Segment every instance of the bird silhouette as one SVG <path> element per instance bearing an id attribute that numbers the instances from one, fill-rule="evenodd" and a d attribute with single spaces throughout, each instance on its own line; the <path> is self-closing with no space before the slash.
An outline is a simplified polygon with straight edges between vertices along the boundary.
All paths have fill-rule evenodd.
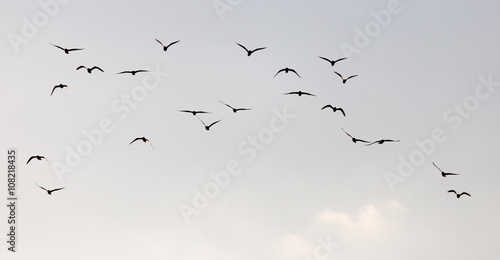
<path id="1" fill-rule="evenodd" d="M 129 145 L 130 145 L 136 141 L 141 140 L 145 143 L 148 142 L 154 150 L 154 147 L 150 141 L 151 140 L 146 139 L 148 138 L 142 137 L 138 137 L 136 138 L 132 141 L 131 141 Z"/>
<path id="2" fill-rule="evenodd" d="M 149 72 L 149 70 L 133 70 L 129 71 L 123 71 L 116 74 L 123 74 L 130 73 L 131 75 L 135 75 L 136 73 L 145 72 Z"/>
<path id="3" fill-rule="evenodd" d="M 342 114 L 344 115 L 344 117 L 346 116 L 344 110 L 341 108 L 333 107 L 332 105 L 328 104 L 329 105 L 324 105 L 326 106 L 322 107 L 321 111 L 322 110 L 326 108 L 330 108 L 334 111 L 333 112 L 339 111 L 343 113 Z"/>
<path id="4" fill-rule="evenodd" d="M 332 68 L 336 63 L 337 62 L 347 59 L 347 57 L 342 58 L 335 60 L 329 60 L 329 59 L 324 57 L 318 56 L 319 58 L 329 62 L 331 64 Z"/>
<path id="5" fill-rule="evenodd" d="M 47 195 L 51 195 L 52 193 L 53 192 L 61 190 L 65 188 L 65 187 L 58 188 L 50 190 L 43 187 L 35 183 L 37 186 L 44 190 L 49 194 Z"/>
<path id="6" fill-rule="evenodd" d="M 466 192 L 458 193 L 454 190 L 449 190 L 448 193 L 455 193 L 456 197 L 459 198 L 463 195 L 466 195 L 470 197 L 472 196 L 470 194 Z"/>
<path id="7" fill-rule="evenodd" d="M 167 51 L 168 48 L 174 44 L 178 43 L 180 40 L 175 41 L 171 43 L 166 46 L 160 41 L 159 40 L 155 38 L 155 40 L 163 46 L 163 50 L 166 51 Z"/>
<path id="8" fill-rule="evenodd" d="M 281 69 L 277 72 L 273 78 L 277 76 L 280 72 L 286 72 L 284 73 L 292 72 L 296 74 L 299 78 L 301 78 L 299 74 L 293 69 L 291 69 L 287 67 L 283 69 Z"/>
<path id="9" fill-rule="evenodd" d="M 235 43 L 242 48 L 247 52 L 247 56 L 251 56 L 251 54 L 257 51 L 266 49 L 268 47 L 265 47 L 257 48 L 253 50 L 249 50 L 244 46 L 236 42 Z"/>
<path id="10" fill-rule="evenodd" d="M 368 141 L 360 139 L 355 138 L 347 132 L 342 128 L 341 129 L 350 137 L 351 137 L 353 143 L 355 143 L 359 141 L 360 142 L 368 143 L 371 141 Z"/>
<path id="11" fill-rule="evenodd" d="M 385 142 L 400 142 L 400 140 L 383 139 L 376 141 L 375 141 L 371 143 L 365 145 L 367 146 L 372 145 L 376 143 L 379 144 L 383 144 Z"/>
<path id="12" fill-rule="evenodd" d="M 68 53 L 72 51 L 85 50 L 82 48 L 75 48 L 69 49 L 61 47 L 57 45 L 56 45 L 49 43 L 52 45 L 62 50 L 67 54 L 70 54 Z"/>
<path id="13" fill-rule="evenodd" d="M 232 109 L 234 113 L 239 112 L 237 111 L 251 110 L 251 108 L 235 108 L 231 106 L 230 105 L 223 102 L 219 100 L 219 102 L 223 104 Z"/>
<path id="14" fill-rule="evenodd" d="M 51 94 L 52 97 L 52 93 L 53 95 L 55 89 L 57 88 L 61 88 L 61 89 L 66 87 L 67 88 L 70 90 L 71 93 L 71 89 L 69 88 L 70 87 L 64 84 L 60 84 L 55 86 L 54 86 L 52 91 Z"/>
<path id="15" fill-rule="evenodd" d="M 299 96 L 306 95 L 310 96 L 314 96 L 316 95 L 312 94 L 306 92 L 298 91 L 294 91 L 296 92 L 292 92 L 284 93 L 284 95 L 292 95 L 294 94 Z"/>
<path id="16" fill-rule="evenodd" d="M 210 129 L 210 127 L 211 127 L 215 124 L 221 121 L 222 120 L 218 120 L 212 123 L 207 126 L 199 117 L 197 117 L 204 126 L 207 131 L 211 130 Z"/>
<path id="17" fill-rule="evenodd" d="M 460 175 L 456 173 L 446 173 L 439 168 L 433 161 L 432 163 L 439 171 L 441 171 L 442 178 L 443 177 L 445 177 L 449 175 Z"/>
<path id="18" fill-rule="evenodd" d="M 41 160 L 44 159 L 48 162 L 50 163 L 44 156 L 36 155 L 35 156 L 31 156 L 26 163 L 27 164 L 33 159 Z"/>
<path id="19" fill-rule="evenodd" d="M 340 74 L 338 72 L 334 71 L 342 80 L 344 85 L 347 81 L 348 80 L 354 77 L 359 76 L 357 75 L 353 75 L 348 77 L 344 79 L 344 77 Z"/>
<path id="20" fill-rule="evenodd" d="M 75 70 L 78 70 L 84 68 L 86 69 L 89 74 L 90 72 L 91 74 L 92 70 L 96 69 L 102 72 L 105 72 L 102 69 L 96 66 L 94 66 L 91 68 L 89 68 L 85 66 L 82 65 L 80 66 Z"/>
<path id="21" fill-rule="evenodd" d="M 212 112 L 201 111 L 187 110 L 186 110 L 177 110 L 180 112 L 190 113 L 195 116 L 197 115 L 195 114 L 210 113 Z"/>

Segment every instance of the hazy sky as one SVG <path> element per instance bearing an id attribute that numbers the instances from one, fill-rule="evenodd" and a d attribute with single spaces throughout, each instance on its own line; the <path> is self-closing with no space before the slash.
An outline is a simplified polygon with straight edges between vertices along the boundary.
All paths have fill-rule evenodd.
<path id="1" fill-rule="evenodd" d="M 114 1 L 42 0 L 38 1 L 4 1 L 0 13 L 3 19 L 0 68 L 3 169 L 7 168 L 6 155 L 8 148 L 18 149 L 17 253 L 7 251 L 6 236 L 1 236 L 0 259 L 77 259 L 285 260 L 370 259 L 497 259 L 500 227 L 498 156 L 500 152 L 498 112 L 500 108 L 500 45 L 498 1 L 462 1 L 446 4 L 433 1 L 263 1 L 228 0 L 204 1 Z M 402 142 L 367 145 L 352 142 L 342 128 L 357 138 L 368 140 L 396 139 Z M 184 109 L 210 111 L 198 116 L 207 124 L 223 119 L 208 131 L 195 116 L 177 111 Z M 0 231 L 6 235 L 8 207 L 0 207 Z M 250 48 L 269 47 L 248 57 L 235 41 Z M 346 116 L 321 108 L 326 104 L 344 108 Z M 235 113 L 218 101 L 253 110 Z M 68 55 L 48 43 L 68 48 L 85 48 Z M 332 67 L 317 56 L 333 59 L 349 57 Z M 151 73 L 117 75 L 119 71 L 149 69 Z M 317 96 L 289 96 L 282 93 L 302 90 Z M 444 170 L 461 174 L 443 178 L 432 162 Z M 80 65 L 101 67 L 105 72 L 77 70 Z M 285 66 L 296 70 L 302 78 L 290 73 L 274 74 Z M 35 160 L 26 165 L 29 156 L 43 154 L 50 162 Z M 334 71 L 346 76 L 359 74 L 344 85 Z M 67 187 L 50 195 L 34 184 L 49 188 Z M 457 198 L 449 190 L 467 191 L 473 196 Z M 144 136 L 155 146 L 139 142 L 128 145 L 134 138 Z M 166 44 L 181 40 L 164 52 L 154 37 Z M 5 170 L 0 185 L 6 195 L 7 175 Z M 63 83 L 71 89 L 56 89 L 50 97 L 53 86 Z"/>

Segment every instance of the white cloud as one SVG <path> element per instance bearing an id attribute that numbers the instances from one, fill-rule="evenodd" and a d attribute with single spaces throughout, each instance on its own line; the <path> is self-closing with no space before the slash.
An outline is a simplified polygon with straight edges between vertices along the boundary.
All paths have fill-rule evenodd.
<path id="1" fill-rule="evenodd" d="M 302 258 L 306 256 L 310 255 L 313 250 L 313 246 L 305 239 L 302 236 L 289 234 L 282 240 L 282 253 L 284 257 L 297 259 L 295 258 Z"/>

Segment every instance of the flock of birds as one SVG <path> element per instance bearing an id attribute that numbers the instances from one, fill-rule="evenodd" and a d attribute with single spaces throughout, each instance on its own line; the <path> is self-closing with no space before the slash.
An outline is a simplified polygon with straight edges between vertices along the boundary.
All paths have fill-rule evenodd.
<path id="1" fill-rule="evenodd" d="M 222 120 L 218 120 L 207 124 L 197 115 L 211 113 L 211 112 L 199 110 L 190 110 L 184 109 L 177 112 L 187 113 L 191 114 L 197 118 L 204 126 L 205 130 L 209 131 L 211 127 L 220 122 Z M 353 143 L 361 142 L 368 146 L 375 144 L 382 144 L 392 142 L 400 142 L 400 140 L 388 139 L 382 139 L 374 141 L 370 141 L 359 139 L 354 137 L 342 128 L 341 128 L 344 133 L 351 138 Z M 245 50 L 248 57 L 249 57 L 256 52 L 267 49 L 267 47 L 261 47 L 253 49 L 249 49 L 243 45 L 237 42 L 234 43 Z M 298 72 L 294 69 L 286 67 L 277 71 L 273 78 L 277 76 L 282 72 L 286 74 L 291 73 L 295 74 L 299 79 L 301 77 Z M 88 67 L 83 65 L 76 67 L 76 70 L 85 69 L 89 74 L 96 70 L 104 73 L 103 69 L 97 66 Z M 321 110 L 330 109 L 334 112 L 340 111 L 344 117 L 346 116 L 345 109 L 327 104 L 322 107 Z M 347 59 L 347 57 L 336 59 L 329 59 L 325 57 L 317 56 L 322 60 L 326 61 L 333 67 L 339 62 Z M 219 102 L 231 109 L 234 113 L 251 110 L 253 108 L 237 108 L 230 105 L 219 100 Z M 310 96 L 317 96 L 308 92 L 298 91 L 291 91 L 283 94 L 286 95 Z M 146 73 L 150 70 L 139 69 L 141 70 L 128 70 L 119 72 L 116 74 L 128 74 L 135 75 L 138 73 Z M 55 47 L 62 50 L 67 54 L 71 52 L 84 50 L 84 48 L 66 48 L 50 43 Z M 150 140 L 145 137 L 137 137 L 130 142 L 129 146 L 137 141 L 141 141 L 144 143 L 149 143 L 154 151 L 154 147 Z M 179 40 L 172 42 L 165 46 L 159 39 L 154 38 L 154 40 L 162 46 L 163 51 L 167 51 L 171 46 L 180 42 Z M 340 77 L 342 84 L 346 84 L 347 81 L 358 76 L 358 74 L 345 77 L 336 71 L 333 72 Z M 54 192 L 64 189 L 64 187 L 53 189 L 47 189 L 35 183 L 39 187 L 44 190 L 50 195 Z M 57 88 L 67 88 L 71 91 L 68 85 L 64 84 L 61 84 L 54 86 L 50 95 L 52 96 Z M 458 193 L 454 190 L 449 190 L 448 193 L 455 193 L 457 198 L 459 198 L 464 195 L 471 196 L 469 193 L 465 192 Z M 48 161 L 44 156 L 38 155 L 30 157 L 26 164 L 27 164 L 33 159 L 41 160 L 44 159 L 48 162 Z M 443 177 L 454 175 L 459 175 L 455 173 L 446 173 L 437 167 L 435 163 L 432 164 L 441 172 Z"/>

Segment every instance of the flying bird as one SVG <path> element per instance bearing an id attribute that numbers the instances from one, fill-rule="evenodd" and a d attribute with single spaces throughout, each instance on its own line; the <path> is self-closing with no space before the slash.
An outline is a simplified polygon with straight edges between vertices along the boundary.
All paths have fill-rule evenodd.
<path id="1" fill-rule="evenodd" d="M 277 72 L 273 78 L 277 76 L 280 72 L 286 72 L 284 73 L 292 72 L 296 74 L 299 78 L 301 78 L 299 74 L 293 69 L 291 69 L 287 67 L 283 69 L 281 69 Z"/>
<path id="2" fill-rule="evenodd" d="M 84 68 L 86 69 L 89 74 L 90 72 L 91 74 L 92 70 L 96 69 L 102 72 L 105 72 L 102 69 L 96 66 L 94 66 L 91 68 L 89 68 L 85 66 L 82 65 L 80 66 L 75 70 L 78 70 Z"/>
<path id="3" fill-rule="evenodd" d="M 185 110 L 177 110 L 180 112 L 190 113 L 194 115 L 195 117 L 196 115 L 197 114 L 206 113 L 210 113 L 212 112 L 201 111 Z"/>
<path id="4" fill-rule="evenodd" d="M 160 41 L 159 40 L 155 38 L 155 40 L 163 46 L 163 50 L 166 51 L 167 51 L 168 48 L 174 44 L 178 43 L 180 40 L 175 41 L 171 43 L 166 46 Z"/>
<path id="5" fill-rule="evenodd" d="M 334 111 L 333 112 L 339 111 L 343 113 L 342 114 L 344 115 L 344 117 L 346 116 L 344 110 L 341 108 L 334 107 L 330 105 L 325 105 L 321 110 L 325 109 L 326 108 L 330 108 Z"/>
<path id="6" fill-rule="evenodd" d="M 61 190 L 65 188 L 65 187 L 53 189 L 51 190 L 49 190 L 35 183 L 37 186 L 46 191 L 47 191 L 48 195 L 51 195 L 52 193 L 53 192 Z"/>
<path id="7" fill-rule="evenodd" d="M 33 159 L 41 160 L 44 159 L 48 162 L 50 163 L 44 156 L 36 155 L 35 156 L 31 156 L 26 163 L 27 164 Z"/>
<path id="8" fill-rule="evenodd" d="M 130 73 L 131 75 L 135 75 L 136 73 L 145 72 L 149 72 L 149 70 L 133 70 L 129 71 L 123 71 L 116 74 L 121 74 Z"/>
<path id="9" fill-rule="evenodd" d="M 441 173 L 442 177 L 446 177 L 448 175 L 460 175 L 456 173 L 446 173 L 439 168 L 433 161 L 432 163 L 440 172 L 441 170 Z"/>
<path id="10" fill-rule="evenodd" d="M 72 51 L 85 50 L 82 48 L 75 48 L 69 49 L 61 47 L 57 45 L 56 45 L 49 43 L 52 45 L 62 50 L 67 54 L 70 54 L 68 53 Z"/>
<path id="11" fill-rule="evenodd" d="M 354 77 L 359 76 L 357 75 L 353 75 L 348 77 L 344 79 L 344 77 L 340 74 L 338 72 L 334 71 L 342 80 L 344 85 L 347 81 L 348 80 Z"/>
<path id="12" fill-rule="evenodd" d="M 295 94 L 299 96 L 305 95 L 314 96 L 316 95 L 305 92 L 299 91 L 294 91 L 296 92 L 292 92 L 284 93 L 284 95 L 291 95 Z"/>
<path id="13" fill-rule="evenodd" d="M 376 143 L 379 144 L 383 144 L 385 142 L 400 142 L 400 140 L 396 140 L 384 139 L 380 139 L 382 140 L 375 141 L 371 143 L 365 145 L 368 146 Z"/>
<path id="14" fill-rule="evenodd" d="M 143 137 L 139 137 L 137 138 L 136 138 L 132 141 L 131 141 L 129 145 L 130 145 L 136 141 L 141 140 L 145 143 L 148 142 L 151 146 L 153 148 L 154 150 L 154 148 L 151 142 L 147 138 Z"/>
<path id="15" fill-rule="evenodd" d="M 268 47 L 265 47 L 257 48 L 253 50 L 249 50 L 244 46 L 236 42 L 235 43 L 242 48 L 247 52 L 247 56 L 251 56 L 251 54 L 257 51 L 266 49 Z"/>
<path id="16" fill-rule="evenodd" d="M 67 88 L 70 90 L 71 93 L 71 89 L 69 88 L 70 87 L 64 84 L 60 84 L 55 86 L 54 87 L 51 93 L 51 97 L 52 95 L 53 94 L 55 89 L 57 88 L 61 88 L 61 89 L 66 87 Z"/>
<path id="17" fill-rule="evenodd" d="M 347 57 L 342 58 L 335 60 L 329 60 L 329 59 L 324 57 L 318 56 L 319 58 L 329 62 L 331 64 L 332 68 L 335 64 L 337 62 L 347 59 Z"/>
<path id="18" fill-rule="evenodd" d="M 463 195 L 466 195 L 470 197 L 472 196 L 470 194 L 466 192 L 458 193 L 454 190 L 449 190 L 448 193 L 455 193 L 457 198 L 459 198 Z"/>
<path id="19" fill-rule="evenodd" d="M 235 108 L 231 106 L 230 105 L 223 102 L 219 100 L 221 103 L 232 109 L 234 113 L 238 112 L 239 111 L 247 110 L 251 110 L 251 108 Z"/>
<path id="20" fill-rule="evenodd" d="M 207 126 L 199 117 L 197 117 L 200 121 L 201 122 L 202 122 L 205 127 L 205 128 L 208 132 L 210 130 L 210 126 L 211 127 L 215 124 L 221 121 L 222 120 L 218 120 L 212 123 Z"/>
<path id="21" fill-rule="evenodd" d="M 349 137 L 351 137 L 353 143 L 355 143 L 359 141 L 360 142 L 370 143 L 368 142 L 370 141 L 367 141 L 360 139 L 355 138 L 344 130 L 345 129 L 341 128 Z"/>

